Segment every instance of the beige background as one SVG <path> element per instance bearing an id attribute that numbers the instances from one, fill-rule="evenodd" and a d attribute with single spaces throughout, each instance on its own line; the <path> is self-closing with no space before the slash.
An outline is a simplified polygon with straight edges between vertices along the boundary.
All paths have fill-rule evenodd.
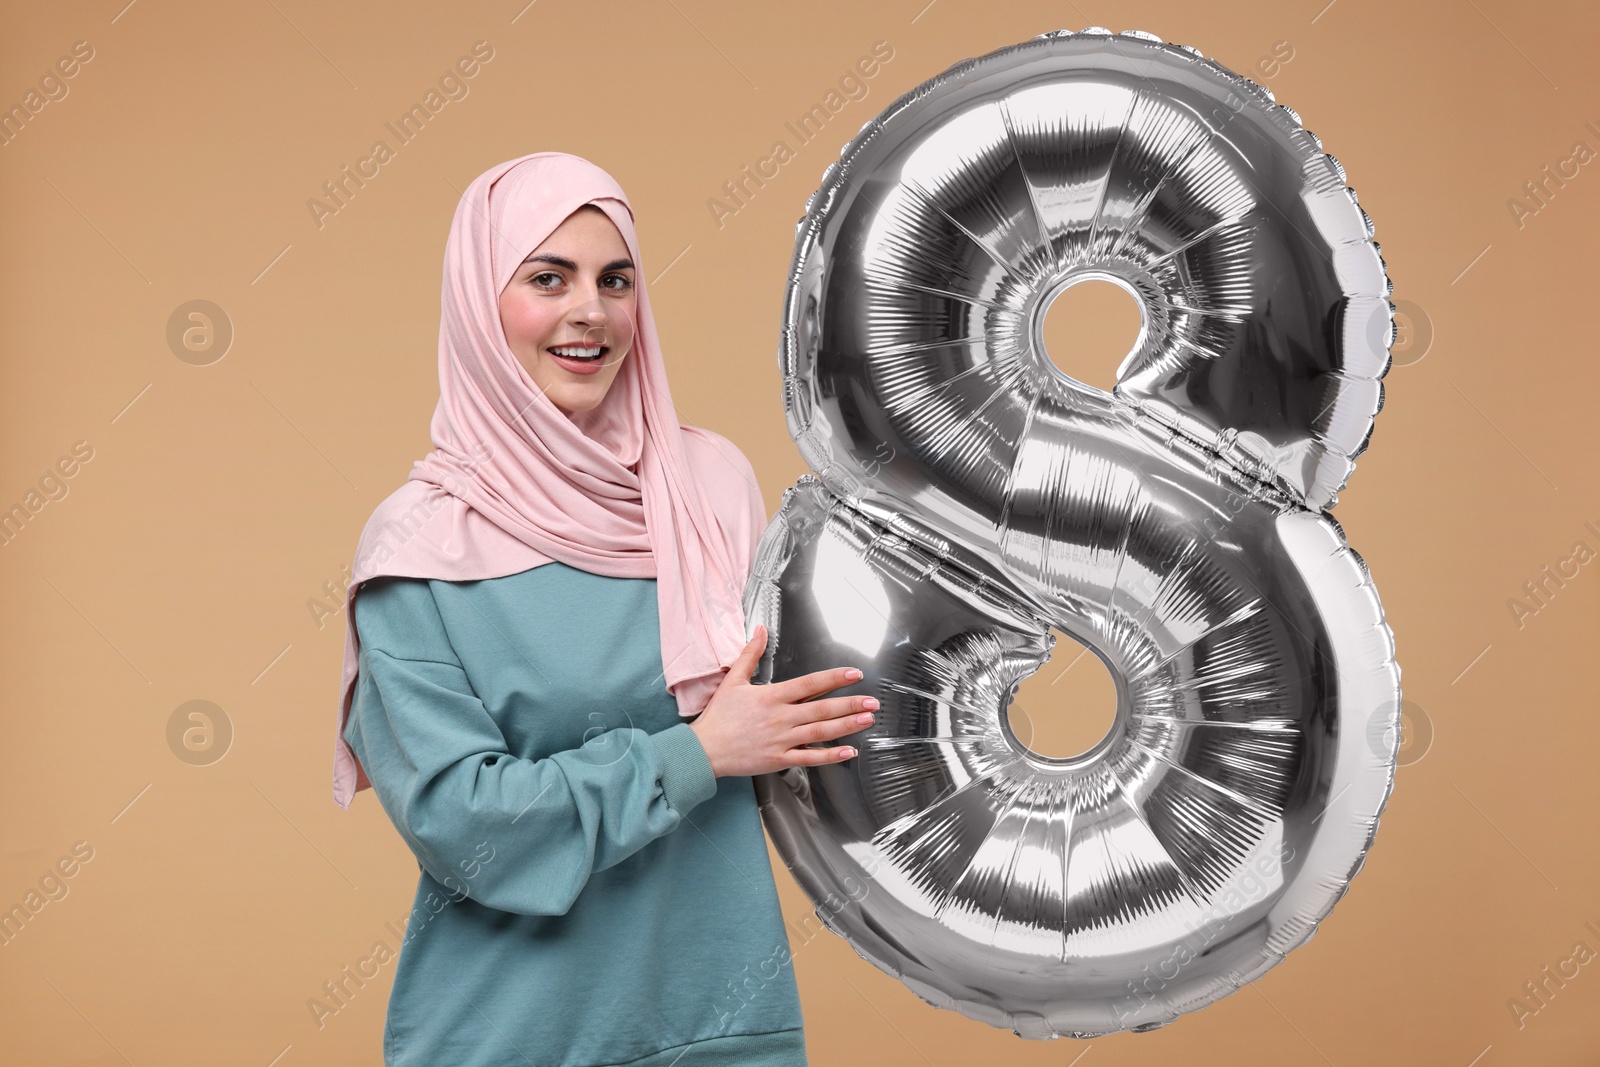
<path id="1" fill-rule="evenodd" d="M 962 59 L 1056 28 L 1142 29 L 1195 48 L 1271 87 L 1348 168 L 1408 314 L 1377 430 L 1334 514 L 1370 567 L 1395 633 L 1413 734 L 1369 862 L 1315 938 L 1256 983 L 1156 1033 L 1034 1044 L 925 1004 L 830 933 L 799 935 L 810 907 L 774 852 L 815 1065 L 855 1064 L 1589 1065 L 1600 1059 L 1600 887 L 1595 677 L 1600 497 L 1595 465 L 1594 252 L 1600 209 L 1600 22 L 1585 3 L 1331 3 L 831 3 L 795 10 L 691 0 L 584 5 L 547 0 L 449 4 L 91 2 L 8 6 L 0 22 L 0 107 L 17 103 L 80 40 L 94 55 L 0 153 L 1 509 L 23 502 L 78 441 L 93 453 L 0 555 L 5 726 L 0 794 L 0 909 L 21 903 L 63 856 L 75 875 L 0 951 L 0 1061 L 19 1064 L 376 1064 L 392 963 L 319 1029 L 306 1003 L 384 939 L 409 906 L 417 867 L 370 792 L 345 813 L 329 797 L 343 620 L 307 607 L 341 580 L 363 520 L 429 447 L 442 245 L 459 190 L 490 164 L 543 148 L 578 152 L 612 171 L 631 197 L 682 419 L 727 433 L 753 460 L 771 509 L 804 467 L 782 421 L 775 347 L 796 219 L 838 149 L 897 95 Z M 720 228 L 706 204 L 881 39 L 894 55 L 818 137 Z M 305 203 L 482 39 L 495 57 L 320 230 Z M 168 316 L 194 298 L 216 302 L 236 330 L 226 357 L 205 367 L 179 360 L 166 342 Z M 191 699 L 217 704 L 235 733 L 221 761 L 191 766 L 168 747 L 168 719 Z M 1519 1024 L 1507 1003 L 1575 953 L 1588 963 Z M 1518 220 L 1507 201 L 1586 144 L 1539 210 Z M 1569 579 L 1519 622 L 1509 602 L 1567 559 Z"/>

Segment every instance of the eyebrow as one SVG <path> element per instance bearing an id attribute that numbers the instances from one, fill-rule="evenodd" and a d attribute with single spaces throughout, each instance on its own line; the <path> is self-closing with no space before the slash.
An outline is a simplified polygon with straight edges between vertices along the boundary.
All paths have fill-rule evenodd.
<path id="1" fill-rule="evenodd" d="M 569 259 L 558 256 L 546 254 L 534 254 L 527 257 L 522 263 L 539 262 L 545 262 L 562 267 L 569 270 L 577 270 L 577 264 Z M 621 269 L 632 269 L 634 265 L 630 258 L 624 257 L 612 261 L 604 265 L 600 271 L 605 272 Z"/>

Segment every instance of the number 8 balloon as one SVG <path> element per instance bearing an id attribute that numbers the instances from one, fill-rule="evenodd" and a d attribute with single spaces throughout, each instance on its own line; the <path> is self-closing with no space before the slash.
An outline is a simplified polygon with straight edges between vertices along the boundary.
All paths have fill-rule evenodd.
<path id="1" fill-rule="evenodd" d="M 866 673 L 846 690 L 880 698 L 875 725 L 846 739 L 858 758 L 757 778 L 762 815 L 776 846 L 829 928 L 928 1002 L 1032 1039 L 1154 1029 L 1250 983 L 1312 935 L 1360 869 L 1393 784 L 1401 694 L 1392 636 L 1366 567 L 1328 513 L 1372 431 L 1393 338 L 1391 290 L 1371 227 L 1338 163 L 1268 91 L 1188 49 L 1140 32 L 1055 32 L 960 64 L 897 99 L 830 164 L 799 225 L 780 345 L 788 425 L 809 466 L 763 535 L 744 610 L 771 635 L 755 680 L 769 682 L 844 664 Z M 1037 754 L 1013 733 L 1005 712 L 1019 683 L 1050 659 L 1053 626 L 1094 651 L 1114 677 L 1119 702 L 1111 731 L 1089 751 L 1066 759 Z M 1040 321 L 1056 294 L 1084 277 L 1112 280 L 1137 297 L 1144 324 L 1110 394 L 1067 377 L 1044 353 Z"/>

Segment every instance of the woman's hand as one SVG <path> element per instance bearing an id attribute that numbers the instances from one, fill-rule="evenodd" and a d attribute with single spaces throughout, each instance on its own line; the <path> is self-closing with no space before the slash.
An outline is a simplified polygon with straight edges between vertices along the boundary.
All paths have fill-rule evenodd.
<path id="1" fill-rule="evenodd" d="M 766 627 L 758 623 L 756 633 L 731 666 L 703 712 L 689 725 L 698 735 L 716 776 L 746 776 L 780 771 L 790 767 L 836 763 L 856 756 L 856 750 L 847 747 L 805 748 L 808 743 L 829 740 L 865 729 L 873 720 L 878 701 L 870 696 L 851 696 L 812 701 L 806 699 L 859 680 L 863 673 L 851 667 L 821 671 L 776 683 L 756 686 L 749 681 L 767 643 Z"/>

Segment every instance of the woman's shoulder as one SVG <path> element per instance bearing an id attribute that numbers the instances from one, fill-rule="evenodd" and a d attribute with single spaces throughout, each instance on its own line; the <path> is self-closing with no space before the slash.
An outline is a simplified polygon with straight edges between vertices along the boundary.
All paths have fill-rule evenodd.
<path id="1" fill-rule="evenodd" d="M 362 581 L 352 601 L 355 627 L 363 649 L 377 649 L 397 659 L 442 659 L 450 644 L 433 592 L 431 579 L 396 575 L 379 575 Z"/>
<path id="2" fill-rule="evenodd" d="M 716 486 L 708 496 L 724 527 L 739 541 L 748 543 L 752 552 L 768 521 L 764 497 L 752 465 L 742 451 L 729 438 L 708 429 L 682 425 L 687 457 L 703 485 Z"/>
<path id="3" fill-rule="evenodd" d="M 701 483 L 711 482 L 723 490 L 716 495 L 724 500 L 741 502 L 744 506 L 736 511 L 758 511 L 765 517 L 763 495 L 751 462 L 730 439 L 714 431 L 701 427 L 682 425 L 686 455 Z"/>
<path id="4" fill-rule="evenodd" d="M 542 586 L 580 584 L 586 581 L 617 581 L 560 561 L 552 560 L 516 572 L 485 578 L 445 578 L 384 573 L 368 578 L 361 582 L 358 600 L 367 599 L 373 614 L 404 615 L 421 611 L 436 614 L 447 613 L 447 604 L 453 604 L 463 597 L 513 596 L 526 595 L 535 584 Z"/>
<path id="5" fill-rule="evenodd" d="M 720 462 L 731 465 L 737 473 L 748 473 L 754 478 L 753 468 L 746 456 L 730 439 L 721 434 L 706 428 L 688 425 L 680 425 L 691 462 L 698 461 L 701 465 Z"/>

